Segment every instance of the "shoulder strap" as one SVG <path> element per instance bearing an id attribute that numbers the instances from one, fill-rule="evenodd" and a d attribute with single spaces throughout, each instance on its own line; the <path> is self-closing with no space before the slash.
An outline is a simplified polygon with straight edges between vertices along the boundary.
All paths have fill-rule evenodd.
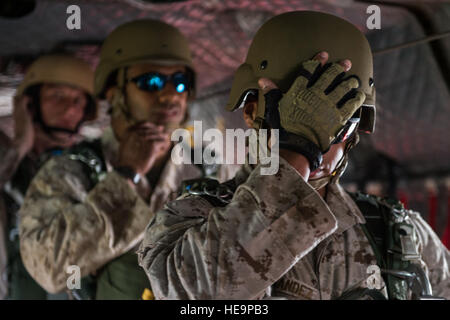
<path id="1" fill-rule="evenodd" d="M 71 160 L 79 161 L 82 165 L 91 182 L 91 187 L 95 186 L 103 177 L 106 173 L 106 164 L 103 153 L 100 138 L 92 141 L 84 141 L 70 148 L 63 153 L 66 155 L 68 155 Z"/>
<path id="2" fill-rule="evenodd" d="M 223 207 L 227 205 L 231 200 L 237 187 L 237 185 L 234 178 L 225 182 L 221 184 L 215 179 L 209 178 L 200 178 L 196 179 L 187 180 L 183 181 L 179 191 L 179 196 L 186 195 L 186 194 L 197 195 L 205 199 L 212 205 L 216 207 Z"/>
<path id="3" fill-rule="evenodd" d="M 386 251 L 385 243 L 386 233 L 386 219 L 388 214 L 386 211 L 386 207 L 380 205 L 373 196 L 372 196 L 358 192 L 354 193 L 349 193 L 366 219 L 366 224 L 360 224 L 371 245 L 376 257 L 378 265 L 382 268 L 386 268 L 386 263 L 384 255 Z"/>
<path id="4" fill-rule="evenodd" d="M 374 300 L 386 300 L 385 296 L 378 290 L 374 289 L 362 288 L 358 288 L 345 292 L 338 298 L 335 300 L 365 300 L 369 299 Z"/>
<path id="5" fill-rule="evenodd" d="M 417 267 L 417 262 L 421 257 L 416 247 L 414 239 L 416 236 L 414 227 L 411 223 L 408 216 L 408 212 L 399 201 L 388 198 L 383 198 L 365 194 L 359 192 L 357 193 L 349 193 L 367 220 L 365 225 L 361 225 L 374 251 L 384 279 L 387 286 L 389 298 L 403 300 L 411 298 L 409 294 L 411 288 L 416 299 L 425 296 L 431 296 L 431 291 L 428 279 L 421 269 Z M 421 285 L 417 285 L 419 281 Z"/>
<path id="6" fill-rule="evenodd" d="M 68 294 L 71 295 L 74 300 L 95 300 L 96 293 L 97 289 L 97 277 L 92 275 L 88 275 L 82 278 L 81 277 L 80 289 L 73 289 L 68 291 Z"/>
<path id="7" fill-rule="evenodd" d="M 64 155 L 68 155 L 70 159 L 81 163 L 86 173 L 90 180 L 91 188 L 95 186 L 102 178 L 106 173 L 106 163 L 103 155 L 101 142 L 100 138 L 92 141 L 84 141 L 70 148 L 64 152 Z M 97 281 L 96 276 L 88 275 L 81 279 L 81 289 L 76 289 L 70 290 L 70 293 L 75 300 L 95 300 Z"/>

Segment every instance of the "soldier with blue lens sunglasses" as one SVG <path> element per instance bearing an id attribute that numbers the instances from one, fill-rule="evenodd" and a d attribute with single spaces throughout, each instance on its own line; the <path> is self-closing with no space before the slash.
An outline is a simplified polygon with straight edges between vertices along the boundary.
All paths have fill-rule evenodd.
<path id="1" fill-rule="evenodd" d="M 154 72 L 146 73 L 128 80 L 130 82 L 134 82 L 138 88 L 142 90 L 151 92 L 160 91 L 165 87 L 168 82 L 172 82 L 173 85 L 177 93 L 182 93 L 190 89 L 190 83 L 189 79 L 188 74 L 181 72 L 176 72 L 170 75 L 165 75 L 160 73 Z"/>
<path id="2" fill-rule="evenodd" d="M 196 164 L 178 164 L 172 160 L 172 148 L 171 133 L 178 128 L 182 127 L 187 118 L 188 100 L 195 98 L 195 73 L 187 40 L 177 28 L 160 21 L 146 19 L 128 22 L 118 27 L 108 35 L 102 46 L 99 63 L 92 82 L 95 96 L 106 101 L 111 107 L 111 127 L 106 129 L 101 139 L 86 141 L 60 156 L 53 158 L 55 162 L 48 161 L 38 176 L 44 179 L 36 183 L 52 194 L 48 197 L 38 188 L 25 202 L 30 204 L 21 214 L 20 228 L 27 231 L 38 230 L 42 233 L 20 238 L 20 248 L 23 252 L 25 266 L 36 281 L 48 291 L 54 293 L 67 289 L 65 271 L 68 266 L 75 264 L 80 268 L 81 288 L 71 288 L 70 295 L 75 299 L 121 299 L 125 300 L 152 299 L 151 286 L 143 269 L 139 266 L 136 254 L 136 246 L 142 239 L 146 225 L 163 205 L 175 193 L 181 181 L 187 178 L 202 178 L 203 172 Z M 222 180 L 232 178 L 233 172 L 222 165 L 217 174 Z M 77 226 L 66 229 L 66 212 Z M 73 199 L 72 192 L 87 195 Z M 53 237 L 51 230 L 63 237 Z M 50 261 L 45 266 L 39 261 Z M 35 224 L 34 216 L 40 221 Z M 161 90 L 170 82 L 166 90 Z M 66 168 L 68 173 L 61 174 Z"/>

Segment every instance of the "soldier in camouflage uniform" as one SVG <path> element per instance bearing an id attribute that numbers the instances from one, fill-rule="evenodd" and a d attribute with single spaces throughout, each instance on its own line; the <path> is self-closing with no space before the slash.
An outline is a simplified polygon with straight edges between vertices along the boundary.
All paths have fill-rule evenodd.
<path id="1" fill-rule="evenodd" d="M 15 127 L 15 133 L 12 141 L 0 132 L 0 184 L 3 206 L 0 206 L 0 221 L 5 228 L 0 233 L 0 260 L 2 264 L 0 268 L 2 279 L 7 281 L 9 287 L 8 298 L 13 299 L 43 299 L 47 298 L 47 292 L 35 282 L 24 268 L 19 249 L 19 223 L 18 210 L 22 203 L 27 189 L 33 177 L 48 158 L 77 143 L 80 139 L 78 132 L 81 124 L 86 121 L 96 119 L 97 108 L 93 93 L 93 86 L 94 74 L 89 65 L 83 61 L 73 57 L 64 55 L 48 55 L 39 58 L 28 69 L 24 79 L 17 90 L 14 100 L 13 116 Z M 0 298 L 6 296 L 6 289 L 2 293 L 0 288 Z M 6 246 L 2 248 L 3 238 Z"/>
<path id="2" fill-rule="evenodd" d="M 95 94 L 100 98 L 105 98 L 111 106 L 111 127 L 107 129 L 100 140 L 82 143 L 59 157 L 52 159 L 40 171 L 32 182 L 21 210 L 22 222 L 20 227 L 21 251 L 25 265 L 33 277 L 51 293 L 65 289 L 69 274 L 65 272 L 70 265 L 78 265 L 82 277 L 81 288 L 73 288 L 71 294 L 78 299 L 151 299 L 151 290 L 147 277 L 137 262 L 136 247 L 142 240 L 146 224 L 168 199 L 173 199 L 182 180 L 201 177 L 203 173 L 196 165 L 176 165 L 171 158 L 171 132 L 186 121 L 188 99 L 193 99 L 195 92 L 195 75 L 187 41 L 177 28 L 155 20 L 139 20 L 119 26 L 107 37 L 102 46 L 99 64 L 95 72 Z M 220 180 L 229 179 L 235 173 L 222 166 L 215 176 Z"/>
<path id="3" fill-rule="evenodd" d="M 261 175 L 260 166 L 245 165 L 235 178 L 219 186 L 216 191 L 189 190 L 178 199 L 168 203 L 149 223 L 139 251 L 139 263 L 146 271 L 157 299 L 248 299 L 271 298 L 304 299 L 431 299 L 450 296 L 450 254 L 430 227 L 417 212 L 407 211 L 397 202 L 361 194 L 349 194 L 339 185 L 339 177 L 345 169 L 348 152 L 358 141 L 356 128 L 369 133 L 373 131 L 375 116 L 375 91 L 372 78 L 372 55 L 366 38 L 356 27 L 344 20 L 328 14 L 307 11 L 284 13 L 266 22 L 255 35 L 245 62 L 236 72 L 227 108 L 231 111 L 243 106 L 244 119 L 250 127 L 279 129 L 279 171 L 273 175 Z"/>

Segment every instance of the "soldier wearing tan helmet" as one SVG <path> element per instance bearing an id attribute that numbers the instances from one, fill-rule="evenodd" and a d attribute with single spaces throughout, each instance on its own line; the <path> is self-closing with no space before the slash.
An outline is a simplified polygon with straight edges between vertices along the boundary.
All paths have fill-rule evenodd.
<path id="1" fill-rule="evenodd" d="M 64 149 L 70 147 L 80 140 L 78 132 L 81 124 L 86 121 L 96 119 L 97 107 L 93 93 L 94 74 L 89 65 L 80 59 L 65 55 L 47 55 L 39 58 L 29 67 L 22 82 L 15 93 L 13 108 L 14 136 L 12 140 L 5 138 L 0 147 L 0 185 L 4 202 L 4 213 L 7 217 L 8 225 L 7 231 L 8 263 L 7 270 L 2 266 L 0 271 L 2 280 L 7 278 L 9 283 L 8 297 L 12 299 L 46 299 L 47 293 L 29 275 L 23 266 L 19 251 L 18 232 L 18 220 L 17 211 L 22 202 L 29 184 L 39 168 L 51 155 L 58 154 Z"/>
<path id="2" fill-rule="evenodd" d="M 195 71 L 193 67 L 187 40 L 177 29 L 165 23 L 153 20 L 140 20 L 127 23 L 118 27 L 107 37 L 102 46 L 99 64 L 95 72 L 95 95 L 107 101 L 111 107 L 111 127 L 107 129 L 101 139 L 84 143 L 62 156 L 47 163 L 32 183 L 22 209 L 21 240 L 21 251 L 26 266 L 38 283 L 51 292 L 56 292 L 67 288 L 68 275 L 65 270 L 72 265 L 78 266 L 82 278 L 80 288 L 69 288 L 73 297 L 79 299 L 151 299 L 152 295 L 147 276 L 138 264 L 135 249 L 142 239 L 145 226 L 166 201 L 174 197 L 182 180 L 202 176 L 201 170 L 194 165 L 176 165 L 171 159 L 171 132 L 185 122 L 187 117 L 187 101 L 195 96 Z M 216 176 L 223 180 L 233 176 L 222 169 Z"/>
<path id="3" fill-rule="evenodd" d="M 216 199 L 214 189 L 204 193 L 187 191 L 184 196 L 167 204 L 148 226 L 139 251 L 139 262 L 148 274 L 156 299 L 256 299 L 260 298 L 309 299 L 432 299 L 438 296 L 450 298 L 450 253 L 418 213 L 406 210 L 398 202 L 364 195 L 347 193 L 339 184 L 339 176 L 344 172 L 348 150 L 358 142 L 358 130 L 369 133 L 373 131 L 375 122 L 375 90 L 372 77 L 372 56 L 368 42 L 362 33 L 347 21 L 329 14 L 305 11 L 285 13 L 270 19 L 256 33 L 245 61 L 236 72 L 227 109 L 232 110 L 243 109 L 244 119 L 249 127 L 279 129 L 279 171 L 273 175 L 261 175 L 261 165 L 245 165 L 235 178 L 219 186 Z"/>

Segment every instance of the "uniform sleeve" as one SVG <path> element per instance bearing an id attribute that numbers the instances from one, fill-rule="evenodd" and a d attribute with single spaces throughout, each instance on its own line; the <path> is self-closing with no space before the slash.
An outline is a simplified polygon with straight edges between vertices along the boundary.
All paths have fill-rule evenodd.
<path id="1" fill-rule="evenodd" d="M 418 233 L 419 248 L 429 273 L 429 277 L 434 295 L 450 299 L 450 251 L 444 246 L 439 238 L 433 230 L 423 219 L 418 212 L 412 212 L 410 215 L 412 221 L 415 226 Z"/>
<path id="2" fill-rule="evenodd" d="M 245 183 L 238 187 L 231 202 L 227 206 L 214 208 L 203 198 L 191 196 L 168 203 L 164 210 L 159 211 L 146 229 L 145 236 L 138 253 L 140 264 L 146 271 L 157 299 L 253 299 L 261 297 L 269 287 L 318 244 L 337 229 L 337 221 L 322 199 L 285 160 L 280 158 L 280 168 L 276 175 L 260 175 L 259 165 L 255 168 Z"/>
<path id="3" fill-rule="evenodd" d="M 83 170 L 82 164 L 62 156 L 49 160 L 33 179 L 20 212 L 20 244 L 21 254 L 25 267 L 41 286 L 51 293 L 59 292 L 66 287 L 67 278 L 72 274 L 65 273 L 69 265 L 78 265 L 82 276 L 90 274 L 112 259 L 126 252 L 139 243 L 142 239 L 145 226 L 153 215 L 146 204 L 128 184 L 127 180 L 114 172 L 108 173 L 102 181 L 89 190 L 90 182 Z"/>

